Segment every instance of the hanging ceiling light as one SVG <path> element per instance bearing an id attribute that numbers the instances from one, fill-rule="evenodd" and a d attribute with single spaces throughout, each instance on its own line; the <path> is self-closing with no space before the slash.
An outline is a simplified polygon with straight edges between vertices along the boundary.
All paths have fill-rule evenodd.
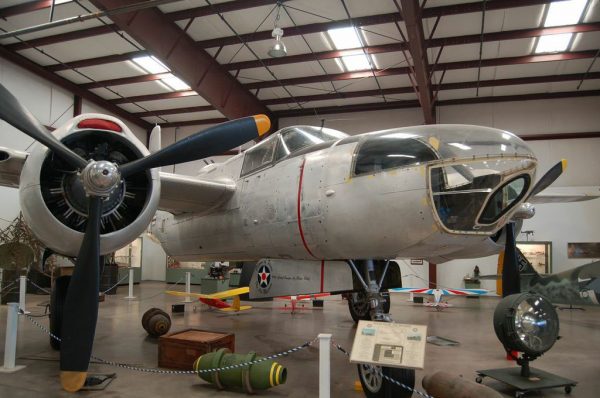
<path id="1" fill-rule="evenodd" d="M 287 55 L 287 50 L 285 45 L 282 40 L 282 37 L 284 33 L 283 30 L 279 26 L 281 3 L 278 3 L 277 13 L 276 18 L 274 24 L 274 28 L 272 32 L 272 37 L 276 39 L 272 47 L 269 49 L 268 54 L 270 57 L 275 58 L 283 57 Z"/>

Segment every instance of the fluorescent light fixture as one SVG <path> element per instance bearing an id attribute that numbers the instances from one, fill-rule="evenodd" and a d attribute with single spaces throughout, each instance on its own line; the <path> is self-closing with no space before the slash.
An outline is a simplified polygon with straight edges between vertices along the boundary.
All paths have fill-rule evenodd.
<path id="1" fill-rule="evenodd" d="M 568 25 L 576 24 L 578 23 L 587 4 L 587 0 L 569 0 L 567 1 L 562 1 L 554 2 L 550 4 L 544 24 L 545 27 Z"/>
<path id="2" fill-rule="evenodd" d="M 149 73 L 155 74 L 169 72 L 168 68 L 154 57 L 152 56 L 142 56 L 131 59 L 133 62 Z"/>
<path id="3" fill-rule="evenodd" d="M 55 0 L 54 4 L 57 5 L 66 3 L 74 1 L 72 0 Z"/>
<path id="4" fill-rule="evenodd" d="M 473 149 L 469 146 L 461 143 L 451 143 L 447 144 L 453 146 L 462 150 L 469 150 Z"/>
<path id="5" fill-rule="evenodd" d="M 501 151 L 504 151 L 502 152 L 506 151 L 507 147 L 505 144 L 501 144 Z"/>
<path id="6" fill-rule="evenodd" d="M 170 75 L 166 77 L 161 79 L 161 81 L 174 90 L 178 91 L 183 90 L 190 90 L 188 89 L 192 88 L 183 81 L 177 77 L 171 74 L 168 74 Z"/>
<path id="7" fill-rule="evenodd" d="M 561 34 L 541 36 L 538 41 L 535 51 L 535 53 L 539 53 L 558 52 L 565 51 L 568 47 L 572 37 L 573 33 L 564 33 L 566 34 Z"/>
<path id="8" fill-rule="evenodd" d="M 342 61 L 347 71 L 356 71 L 369 69 L 371 68 L 369 60 L 365 54 L 356 54 L 358 55 L 344 56 L 342 57 Z"/>
<path id="9" fill-rule="evenodd" d="M 347 27 L 343 28 L 339 28 L 333 29 L 328 30 L 328 34 L 336 49 L 341 50 L 341 49 L 358 48 L 362 46 L 358 33 L 354 27 Z"/>

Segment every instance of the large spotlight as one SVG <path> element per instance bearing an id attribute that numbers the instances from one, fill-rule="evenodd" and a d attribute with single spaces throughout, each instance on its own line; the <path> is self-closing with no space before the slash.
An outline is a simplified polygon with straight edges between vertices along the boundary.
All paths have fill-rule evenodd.
<path id="1" fill-rule="evenodd" d="M 547 299 L 540 295 L 529 293 L 521 293 L 505 297 L 498 305 L 494 314 L 494 327 L 497 337 L 507 350 L 522 352 L 530 360 L 538 357 L 550 349 L 557 340 L 559 331 L 559 323 L 558 316 L 553 306 Z"/>

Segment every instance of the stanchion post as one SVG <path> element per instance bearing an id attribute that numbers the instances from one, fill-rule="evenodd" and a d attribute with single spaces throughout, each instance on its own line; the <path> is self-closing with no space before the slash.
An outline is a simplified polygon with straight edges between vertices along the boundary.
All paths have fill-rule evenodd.
<path id="1" fill-rule="evenodd" d="M 129 300 L 134 299 L 135 299 L 135 296 L 133 296 L 134 275 L 134 268 L 132 267 L 129 268 L 128 287 L 129 285 L 128 296 L 124 298 Z"/>
<path id="2" fill-rule="evenodd" d="M 15 364 L 17 339 L 18 321 L 19 303 L 8 303 L 7 308 L 7 319 L 4 352 L 4 364 L 0 369 L 0 373 L 11 373 L 22 369 L 26 366 L 16 366 Z"/>
<path id="3" fill-rule="evenodd" d="M 191 272 L 187 271 L 189 272 L 186 272 L 186 279 L 185 284 L 186 296 L 184 302 L 185 303 L 191 303 L 192 301 L 190 294 L 191 290 Z"/>
<path id="4" fill-rule="evenodd" d="M 2 288 L 4 283 L 3 276 L 3 270 L 4 269 L 0 268 L 0 297 L 2 297 Z"/>
<path id="5" fill-rule="evenodd" d="M 330 351 L 332 335 L 330 334 L 324 334 L 322 333 L 318 335 L 319 343 L 319 398 L 330 398 Z"/>
<path id="6" fill-rule="evenodd" d="M 26 314 L 29 314 L 30 312 L 26 310 L 26 297 L 27 281 L 27 277 L 23 275 L 18 279 L 20 280 L 19 295 L 19 310 Z"/>

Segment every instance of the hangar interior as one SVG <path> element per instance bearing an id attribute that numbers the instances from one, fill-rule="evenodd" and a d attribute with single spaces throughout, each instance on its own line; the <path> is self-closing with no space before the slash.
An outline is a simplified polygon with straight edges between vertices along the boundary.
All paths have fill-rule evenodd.
<path id="1" fill-rule="evenodd" d="M 271 120 L 271 133 L 292 126 L 323 126 L 355 137 L 364 133 L 424 125 L 477 125 L 514 133 L 538 160 L 532 185 L 563 158 L 569 163 L 550 188 L 559 198 L 556 202 L 535 204 L 535 216 L 524 219 L 515 238 L 520 249 L 534 252 L 542 247 L 541 274 L 558 274 L 600 260 L 600 199 L 560 203 L 560 197 L 600 194 L 600 0 L 3 0 L 0 5 L 0 82 L 50 133 L 84 113 L 110 115 L 121 120 L 146 149 L 155 124 L 160 126 L 160 147 L 166 148 L 225 121 L 265 113 Z M 323 308 L 314 308 L 310 300 L 297 303 L 306 308 L 290 314 L 290 302 L 241 300 L 255 308 L 248 311 L 221 313 L 196 301 L 186 304 L 184 314 L 171 313 L 171 306 L 183 298 L 164 294 L 165 289 L 184 291 L 186 272 L 190 272 L 192 293 L 202 293 L 211 263 L 258 260 L 225 253 L 186 258 L 174 266 L 158 239 L 145 231 L 140 234 L 134 272 L 133 299 L 128 299 L 128 269 L 122 266 L 114 282 L 121 284 L 100 303 L 90 373 L 117 374 L 104 391 L 86 392 L 90 396 L 111 393 L 122 398 L 190 394 L 199 396 L 241 396 L 244 390 L 219 389 L 193 375 L 149 374 L 131 368 L 157 368 L 158 339 L 149 337 L 140 322 L 148 309 L 155 307 L 170 312 L 170 332 L 196 329 L 236 334 L 235 353 L 279 353 L 313 340 L 319 333 L 332 333 L 334 342 L 350 351 L 358 329 L 347 311 L 348 303 L 338 294 L 323 298 Z M 460 342 L 446 347 L 426 343 L 424 368 L 417 370 L 415 388 L 421 391 L 424 376 L 440 370 L 473 382 L 476 370 L 518 365 L 506 359 L 491 322 L 499 299 L 496 278 L 477 278 L 477 275 L 499 275 L 498 254 L 433 262 L 410 256 L 397 259 L 403 287 L 448 289 L 476 287 L 488 292 L 482 297 L 453 297 L 451 307 L 439 311 L 407 300 L 410 296 L 390 292 L 392 320 L 403 324 L 428 325 L 428 334 Z M 29 286 L 26 297 L 30 318 L 18 320 L 16 364 L 27 366 L 16 373 L 0 373 L 0 396 L 72 396 L 63 390 L 59 379 L 59 352 L 49 347 L 47 305 L 52 284 L 42 289 Z M 561 339 L 533 365 L 536 367 L 578 381 L 570 396 L 595 397 L 600 384 L 600 311 L 597 305 L 585 305 L 583 310 L 557 310 Z M 319 396 L 319 349 L 316 343 L 276 360 L 287 368 L 286 382 L 257 394 L 266 396 Z M 331 396 L 391 396 L 364 391 L 353 363 L 335 347 L 331 352 Z M 201 179 L 260 140 L 228 146 L 229 149 L 177 165 L 162 164 L 162 172 Z M 2 117 L 0 124 L 0 165 L 10 157 L 6 149 L 29 153 L 36 141 Z M 20 185 L 0 186 L 0 230 L 5 232 L 19 215 L 24 204 Z M 368 185 L 357 195 L 339 199 L 351 205 L 366 200 L 360 213 L 388 215 L 398 235 L 412 234 L 414 226 L 394 214 L 395 209 L 378 208 L 368 199 Z M 258 187 L 266 191 L 256 198 L 275 196 L 289 188 L 293 201 L 298 200 L 298 216 L 294 208 L 286 218 L 300 221 L 298 177 L 282 171 L 272 184 Z M 312 260 L 342 260 L 342 255 L 314 256 L 316 232 L 309 231 L 290 253 L 306 248 Z M 367 240 L 376 238 L 379 225 L 357 224 L 351 228 Z M 497 381 L 485 381 L 499 396 L 515 396 L 515 390 Z M 8 306 L 0 306 L 0 340 L 7 338 Z M 4 271 L 0 295 L 16 294 L 7 287 L 17 276 Z M 591 276 L 574 277 L 580 283 L 600 280 L 599 263 Z M 457 144 L 458 152 L 468 151 L 470 139 L 477 145 L 478 135 Z M 544 389 L 538 396 L 564 396 L 563 389 Z M 575 254 L 575 246 L 584 242 L 592 253 Z M 95 357 L 128 366 L 107 366 Z M 585 293 L 600 297 L 600 285 Z M 296 230 L 282 240 L 299 240 Z M 238 188 L 250 189 L 237 174 Z M 54 236 L 57 245 L 69 236 Z M 202 265 L 186 266 L 186 262 L 203 261 Z M 411 199 L 401 203 L 411 211 Z M 0 345 L 0 353 L 6 355 L 6 345 Z M 7 272 L 14 264 L 0 265 Z"/>

